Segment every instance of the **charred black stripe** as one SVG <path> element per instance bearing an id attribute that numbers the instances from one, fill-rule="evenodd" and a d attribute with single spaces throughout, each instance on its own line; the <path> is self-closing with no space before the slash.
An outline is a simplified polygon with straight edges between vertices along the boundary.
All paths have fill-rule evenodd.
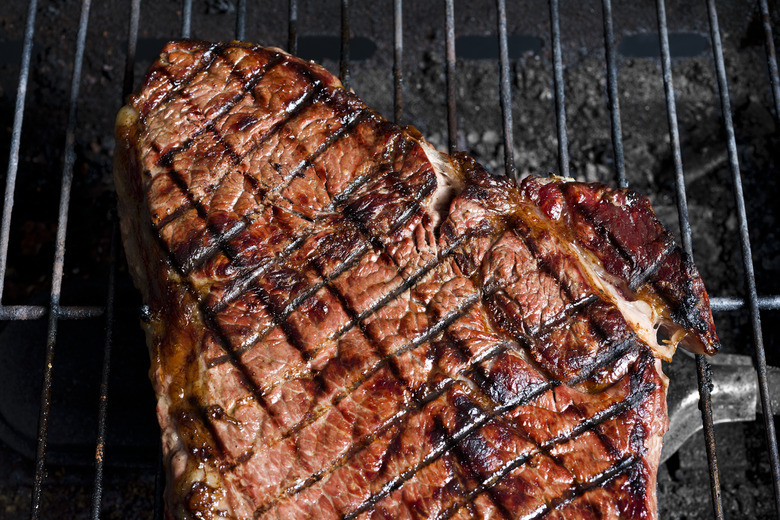
<path id="1" fill-rule="evenodd" d="M 570 205 L 567 200 L 570 211 L 580 214 L 593 228 L 600 236 L 606 239 L 631 267 L 631 279 L 627 281 L 631 290 L 634 291 L 646 282 L 649 277 L 654 273 L 666 258 L 675 248 L 674 241 L 668 231 L 664 229 L 664 241 L 665 247 L 662 253 L 656 258 L 651 266 L 643 271 L 639 271 L 635 261 L 630 253 L 618 243 L 613 234 L 610 230 L 601 224 L 596 222 L 591 214 L 582 208 Z"/>
<path id="2" fill-rule="evenodd" d="M 485 477 L 479 469 L 474 467 L 470 459 L 462 450 L 459 443 L 454 443 L 451 437 L 442 424 L 440 418 L 436 417 L 436 426 L 443 438 L 445 443 L 453 445 L 452 452 L 455 457 L 458 461 L 460 467 L 467 471 L 470 478 L 481 482 L 485 480 Z M 511 519 L 515 517 L 506 508 L 492 488 L 487 488 L 486 491 L 489 496 L 492 503 L 504 518 Z"/>
<path id="3" fill-rule="evenodd" d="M 215 236 L 211 232 L 214 244 L 191 262 L 188 262 L 188 273 L 213 257 L 220 250 L 230 258 L 230 254 L 226 250 L 229 246 L 229 241 L 244 229 L 250 226 L 268 205 L 270 196 L 284 189 L 298 176 L 319 156 L 360 122 L 368 113 L 367 111 L 360 111 L 355 113 L 351 119 L 328 137 L 325 142 L 321 144 L 319 148 L 305 159 L 299 163 L 283 182 L 264 192 L 259 201 L 259 207 L 253 212 L 237 222 L 231 234 L 224 236 Z M 268 133 L 263 139 L 267 139 Z"/>
<path id="4" fill-rule="evenodd" d="M 396 185 L 401 193 L 410 199 L 407 209 L 399 216 L 397 222 L 391 224 L 391 235 L 397 231 L 417 213 L 422 209 L 421 202 L 435 190 L 436 186 L 435 177 L 428 177 L 432 182 L 428 182 L 420 189 L 413 190 L 408 184 L 400 181 L 399 174 L 394 168 L 390 168 L 388 174 L 396 180 Z M 398 275 L 403 278 L 400 268 L 394 258 L 388 253 L 382 238 L 371 233 L 366 224 L 358 216 L 350 205 L 342 207 L 342 214 L 355 224 L 363 235 L 371 242 L 375 249 L 384 252 L 396 267 Z M 420 145 L 410 139 L 404 139 L 399 154 L 402 158 L 407 155 L 412 147 Z"/>
<path id="5" fill-rule="evenodd" d="M 208 131 L 213 131 L 217 136 L 221 137 L 215 129 L 215 124 L 229 114 L 231 109 L 237 105 L 262 79 L 268 70 L 280 63 L 282 55 L 276 54 L 259 69 L 255 71 L 248 82 L 234 71 L 236 66 L 223 57 L 222 50 L 227 47 L 222 46 L 216 50 L 215 55 L 206 68 L 210 68 L 217 56 L 232 65 L 230 75 L 237 78 L 241 84 L 242 88 L 231 100 L 221 106 L 215 115 L 179 146 L 170 150 L 158 159 L 157 164 L 163 166 L 169 166 L 176 155 L 190 148 L 195 140 L 201 135 Z M 200 109 L 191 102 L 191 95 L 186 91 L 182 90 L 178 95 L 202 116 Z M 190 79 L 189 85 L 194 77 Z"/>
<path id="6" fill-rule="evenodd" d="M 493 487 L 514 469 L 527 463 L 534 456 L 540 453 L 547 453 L 555 446 L 569 441 L 591 430 L 610 419 L 637 405 L 655 389 L 655 384 L 650 384 L 643 387 L 623 401 L 614 404 L 600 413 L 581 422 L 567 434 L 561 435 L 539 445 L 539 449 L 517 457 L 507 463 L 501 468 L 481 481 L 479 485 L 466 496 L 462 502 L 450 508 L 437 517 L 436 520 L 445 520 L 451 517 L 461 508 L 474 500 L 477 496 Z M 557 507 L 567 500 L 571 500 L 580 488 L 583 492 L 606 481 L 604 474 L 614 476 L 612 470 L 617 467 L 622 467 L 623 462 L 619 462 L 615 465 L 590 481 L 570 489 L 571 494 L 559 499 Z M 493 419 L 490 415 L 483 416 L 487 418 L 476 421 L 477 427 L 470 425 L 452 436 L 453 441 L 452 446 L 484 424 Z M 641 453 L 628 458 L 636 462 L 641 460 Z M 538 518 L 550 511 L 545 510 L 539 515 L 534 515 L 533 518 Z M 353 515 L 344 518 L 354 518 L 360 511 Z M 508 409 L 501 413 L 507 413 Z M 467 433 L 462 434 L 465 429 Z"/>
<path id="7" fill-rule="evenodd" d="M 186 88 L 197 75 L 204 70 L 210 67 L 217 57 L 217 51 L 224 47 L 224 44 L 220 44 L 212 43 L 204 52 L 200 59 L 200 64 L 192 70 L 188 76 L 178 81 L 174 79 L 166 68 L 160 67 L 154 70 L 165 76 L 173 88 L 154 108 L 158 109 L 166 105 L 175 98 L 182 89 Z M 146 120 L 146 116 L 143 116 L 142 122 Z"/>
<path id="8" fill-rule="evenodd" d="M 550 331 L 560 326 L 564 322 L 568 320 L 592 304 L 598 301 L 602 301 L 598 295 L 594 294 L 566 307 L 563 313 L 554 319 L 547 322 L 538 329 L 536 336 L 541 336 Z"/>
<path id="9" fill-rule="evenodd" d="M 191 409 L 195 412 L 200 423 L 204 425 L 211 439 L 210 445 L 216 447 L 218 458 L 226 458 L 227 454 L 227 450 L 222 440 L 218 435 L 213 422 L 227 415 L 222 408 L 218 406 L 207 406 L 202 403 L 192 394 L 188 400 Z"/>
<path id="10" fill-rule="evenodd" d="M 256 517 L 267 511 L 281 501 L 291 497 L 310 487 L 343 466 L 355 455 L 370 445 L 378 438 L 390 429 L 400 425 L 408 416 L 417 411 L 423 409 L 425 405 L 437 399 L 448 389 L 458 382 L 455 378 L 447 378 L 434 387 L 431 391 L 414 400 L 406 407 L 389 419 L 377 429 L 364 437 L 354 444 L 343 454 L 337 459 L 332 462 L 329 466 L 288 488 L 258 508 L 255 512 Z M 473 357 L 469 364 L 463 367 L 458 374 L 467 376 L 481 364 L 505 352 L 508 347 L 507 343 L 501 343 L 486 351 L 482 355 Z"/>
<path id="11" fill-rule="evenodd" d="M 637 275 L 634 284 L 629 287 L 633 290 L 635 290 L 641 286 L 648 282 L 653 282 L 655 281 L 650 279 L 652 278 L 670 254 L 671 255 L 678 247 L 672 238 L 669 237 L 665 244 L 665 248 L 661 255 L 655 258 L 652 264 L 642 272 Z"/>
<path id="12" fill-rule="evenodd" d="M 476 419 L 451 436 L 452 442 L 444 446 L 437 446 L 433 451 L 414 467 L 397 476 L 382 487 L 381 491 L 371 496 L 360 505 L 342 517 L 345 520 L 350 520 L 372 507 L 382 498 L 399 488 L 419 471 L 434 462 L 444 454 L 448 452 L 454 445 L 492 420 L 527 402 L 561 383 L 557 381 L 548 381 L 528 390 L 525 394 L 502 405 Z M 636 405 L 656 388 L 654 384 L 647 384 L 624 400 L 581 422 L 567 435 L 563 435 L 549 440 L 540 447 L 547 450 L 556 444 L 568 441 Z M 516 466 L 508 469 L 506 473 L 530 459 L 529 455 L 516 458 Z M 493 474 L 490 478 L 492 487 L 503 475 Z M 479 493 L 475 493 L 472 499 L 476 497 Z"/>
<path id="13" fill-rule="evenodd" d="M 305 240 L 314 234 L 323 220 L 329 216 L 326 214 L 336 209 L 341 205 L 356 191 L 372 178 L 377 172 L 382 170 L 386 165 L 383 159 L 369 174 L 354 179 L 339 193 L 331 198 L 331 203 L 323 209 L 323 216 L 315 220 L 313 224 L 307 227 L 301 235 L 294 238 L 288 246 L 281 253 L 262 265 L 258 266 L 244 276 L 239 275 L 240 283 L 232 288 L 226 295 L 211 311 L 215 313 L 221 312 L 231 301 L 240 296 L 247 285 L 267 270 L 271 264 L 282 260 L 294 252 L 305 243 Z M 373 118 L 373 114 L 369 114 L 366 118 Z M 392 149 L 392 143 L 387 147 Z M 254 213 L 259 214 L 259 210 Z M 393 139 L 397 138 L 396 134 Z"/>

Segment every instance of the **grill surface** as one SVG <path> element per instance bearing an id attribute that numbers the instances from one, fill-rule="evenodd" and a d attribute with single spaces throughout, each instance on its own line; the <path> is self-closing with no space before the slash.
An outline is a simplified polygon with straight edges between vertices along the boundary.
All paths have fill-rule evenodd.
<path id="1" fill-rule="evenodd" d="M 252 39 L 280 46 L 286 41 L 288 50 L 296 54 L 306 32 L 305 27 L 311 23 L 314 33 L 333 34 L 337 26 L 328 27 L 329 23 L 336 21 L 340 30 L 337 62 L 342 81 L 365 95 L 368 103 L 393 114 L 396 122 L 420 124 L 435 144 L 442 145 L 445 140 L 450 151 L 477 148 L 470 137 L 465 139 L 463 130 L 468 131 L 472 121 L 459 123 L 457 109 L 465 106 L 470 117 L 473 113 L 468 104 L 480 105 L 480 97 L 497 98 L 501 117 L 500 122 L 503 147 L 495 145 L 491 159 L 509 175 L 518 178 L 519 168 L 527 168 L 522 160 L 516 161 L 516 154 L 524 151 L 526 132 L 513 122 L 513 113 L 517 113 L 517 103 L 513 103 L 513 92 L 523 94 L 523 82 L 517 79 L 526 65 L 529 54 L 510 59 L 510 28 L 524 27 L 520 21 L 526 15 L 536 30 L 535 37 L 543 39 L 542 50 L 533 59 L 550 59 L 550 78 L 554 105 L 543 99 L 536 102 L 546 104 L 553 114 L 557 133 L 558 170 L 562 175 L 575 176 L 582 173 L 568 153 L 575 146 L 570 144 L 567 125 L 572 116 L 581 117 L 570 109 L 567 121 L 567 91 L 565 63 L 578 60 L 572 41 L 587 48 L 585 33 L 595 27 L 603 29 L 603 62 L 605 66 L 604 101 L 608 107 L 612 157 L 603 161 L 614 169 L 605 180 L 625 187 L 635 181 L 624 150 L 624 133 L 621 127 L 620 99 L 625 99 L 626 90 L 620 90 L 617 48 L 615 30 L 621 31 L 620 25 L 613 22 L 613 9 L 610 0 L 602 0 L 601 5 L 559 6 L 558 0 L 549 0 L 549 13 L 529 13 L 528 7 L 511 2 L 508 7 L 505 0 L 486 2 L 479 8 L 463 6 L 467 14 L 459 16 L 454 0 L 446 0 L 421 7 L 406 5 L 400 0 L 380 6 L 381 15 L 373 16 L 367 3 L 351 5 L 349 0 L 340 0 L 340 6 L 335 0 L 324 7 L 299 4 L 298 0 L 290 0 L 287 8 L 269 7 L 262 18 L 252 12 L 253 6 L 248 7 L 246 0 L 238 0 L 235 4 L 224 1 L 210 1 L 193 5 L 193 0 L 184 0 L 178 8 L 173 5 L 151 7 L 148 15 L 142 14 L 140 0 L 130 0 L 122 11 L 107 14 L 102 11 L 97 15 L 123 19 L 130 21 L 119 39 L 125 42 L 120 48 L 125 56 L 111 56 L 108 60 L 117 70 L 121 70 L 120 61 L 124 58 L 124 75 L 103 69 L 104 80 L 112 86 L 108 91 L 118 93 L 121 83 L 121 98 L 125 97 L 137 82 L 138 76 L 163 39 L 192 36 L 216 39 Z M 63 343 L 84 341 L 77 336 L 83 327 L 66 327 L 73 320 L 86 320 L 103 326 L 103 341 L 89 343 L 90 356 L 103 361 L 95 364 L 97 389 L 90 407 L 97 409 L 96 422 L 77 425 L 77 429 L 97 431 L 91 449 L 94 466 L 91 496 L 82 514 L 98 518 L 103 507 L 104 463 L 112 464 L 111 458 L 126 464 L 136 456 L 132 446 L 120 446 L 114 451 L 107 448 L 110 435 L 109 404 L 124 397 L 115 393 L 127 391 L 125 387 L 109 384 L 116 379 L 110 372 L 124 371 L 125 363 L 117 365 L 118 353 L 113 344 L 119 340 L 144 356 L 145 350 L 137 333 L 127 342 L 123 332 L 134 327 L 135 317 L 131 309 L 137 308 L 132 291 L 126 290 L 127 281 L 118 247 L 116 224 L 113 216 L 98 223 L 74 221 L 68 234 L 68 215 L 84 216 L 79 205 L 91 198 L 74 190 L 90 188 L 90 183 L 84 180 L 83 161 L 78 162 L 80 169 L 76 169 L 78 155 L 84 155 L 83 148 L 90 146 L 83 142 L 85 114 L 83 109 L 91 103 L 101 103 L 118 107 L 121 99 L 85 100 L 79 93 L 86 80 L 90 86 L 95 82 L 94 64 L 86 63 L 89 74 L 85 77 L 82 73 L 85 63 L 85 52 L 88 58 L 94 54 L 93 49 L 106 34 L 97 34 L 90 24 L 91 0 L 82 0 L 79 7 L 72 2 L 38 5 L 38 0 L 30 0 L 26 15 L 26 22 L 22 22 L 22 8 L 15 8 L 19 15 L 7 17 L 25 28 L 18 34 L 21 45 L 21 58 L 16 67 L 18 81 L 13 112 L 9 117 L 8 164 L 0 240 L 0 317 L 2 325 L 28 320 L 37 322 L 39 328 L 46 327 L 45 346 L 38 370 L 42 370 L 43 380 L 40 395 L 40 409 L 30 504 L 25 514 L 33 518 L 57 516 L 54 509 L 44 514 L 42 507 L 46 493 L 52 487 L 54 494 L 61 483 L 58 475 L 46 475 L 47 461 L 55 455 L 48 446 L 52 409 L 56 409 L 58 399 L 67 402 L 67 396 L 60 396 L 52 390 L 61 365 L 67 366 L 68 349 L 63 348 Z M 45 122 L 30 119 L 27 113 L 32 102 L 38 103 L 43 86 L 35 84 L 48 73 L 33 68 L 36 42 L 36 18 L 43 9 L 73 10 L 62 15 L 76 27 L 75 42 L 71 37 L 65 39 L 72 55 L 70 62 L 56 64 L 62 69 L 56 74 L 67 75 L 64 71 L 72 66 L 69 86 L 65 88 L 67 103 L 59 102 L 60 115 L 52 119 L 59 124 L 52 125 L 64 143 L 61 149 L 59 204 L 57 214 L 51 215 L 52 227 L 49 231 L 54 259 L 44 283 L 38 283 L 38 290 L 48 288 L 47 301 L 36 304 L 23 303 L 15 291 L 11 298 L 4 294 L 6 278 L 13 278 L 19 268 L 9 269 L 9 247 L 13 257 L 14 248 L 25 247 L 13 241 L 12 220 L 14 209 L 24 212 L 34 201 L 24 195 L 29 191 L 21 189 L 29 180 L 25 178 L 24 162 L 20 161 L 24 141 L 39 129 L 46 133 Z M 734 125 L 724 52 L 715 0 L 705 0 L 699 10 L 675 6 L 676 12 L 686 16 L 683 26 L 689 23 L 694 33 L 709 30 L 709 45 L 714 66 L 711 89 L 716 90 L 722 116 L 722 137 L 719 144 L 727 149 L 727 160 L 723 166 L 731 176 L 730 185 L 736 206 L 734 231 L 741 250 L 741 265 L 730 267 L 732 283 L 744 297 L 727 296 L 712 290 L 713 306 L 723 335 L 723 324 L 733 323 L 732 316 L 747 316 L 750 337 L 741 338 L 739 333 L 726 335 L 728 339 L 750 343 L 759 377 L 763 410 L 771 409 L 766 379 L 766 359 L 761 320 L 762 313 L 772 313 L 780 308 L 780 296 L 773 294 L 759 297 L 755 274 L 765 277 L 760 269 L 755 273 L 748 223 L 748 205 L 742 184 L 740 160 L 746 156 L 744 131 Z M 656 31 L 656 45 L 660 47 L 661 85 L 664 93 L 666 117 L 668 121 L 668 148 L 658 152 L 671 155 L 669 169 L 673 174 L 669 180 L 673 183 L 682 244 L 688 253 L 695 253 L 688 207 L 682 142 L 686 141 L 678 123 L 673 70 L 676 62 L 672 60 L 666 7 L 663 0 L 656 0 L 655 20 L 648 19 L 637 25 L 651 32 Z M 498 51 L 491 65 L 497 69 L 496 82 L 489 86 L 493 91 L 464 92 L 459 72 L 464 66 L 457 61 L 457 35 L 469 31 L 497 35 Z M 405 70 L 419 71 L 414 66 L 425 60 L 433 60 L 437 66 L 442 56 L 440 71 L 445 80 L 440 95 L 446 106 L 446 139 L 443 130 L 428 121 L 418 121 L 420 97 L 425 95 L 417 85 L 404 85 Z M 721 479 L 730 477 L 720 475 L 716 454 L 716 437 L 712 422 L 710 396 L 709 365 L 704 357 L 698 356 L 695 360 L 701 397 L 702 418 L 704 427 L 704 445 L 709 468 L 712 512 L 715 518 L 722 518 Z M 771 100 L 775 118 L 773 124 L 777 125 L 780 112 L 780 86 L 772 31 L 771 14 L 766 0 L 759 0 L 754 15 L 763 41 L 769 80 L 765 84 L 753 86 L 763 96 Z M 358 54 L 354 41 L 350 46 L 350 33 L 372 34 L 378 30 L 392 35 L 383 39 L 374 34 L 379 43 L 375 60 L 379 66 L 393 72 L 384 79 L 387 87 L 372 98 L 370 91 L 363 91 L 361 87 L 376 84 L 362 81 L 360 63 L 349 58 Z M 84 245 L 78 237 L 86 233 L 94 235 L 102 260 L 92 262 L 93 278 L 100 281 L 91 295 L 85 296 L 73 277 L 67 278 L 65 248 L 67 240 L 69 253 Z M 774 496 L 758 496 L 757 500 L 767 502 L 773 500 L 780 514 L 780 463 L 772 413 L 764 413 L 763 427 L 766 442 L 760 457 L 768 459 Z M 181 24 L 178 33 L 159 27 L 155 28 L 154 38 L 145 30 L 139 43 L 139 23 L 142 16 L 154 21 L 158 14 L 161 20 L 172 21 L 176 16 Z M 158 458 L 156 465 L 156 495 L 153 511 L 138 512 L 139 517 L 161 517 L 162 507 L 160 496 L 162 481 Z M 88 166 L 98 170 L 95 175 L 103 179 L 111 177 L 107 169 L 109 152 L 106 146 L 95 153 L 101 157 Z M 203 19 L 204 6 L 206 11 L 233 11 L 229 14 L 212 15 L 200 31 L 194 29 Z M 589 21 L 573 31 L 572 24 L 585 13 Z M 149 47 L 142 60 L 135 64 L 141 42 Z M 64 289 L 70 282 L 72 303 L 64 304 Z M 733 16 L 739 9 L 725 3 L 719 6 Z M 413 42 L 413 54 L 403 47 L 405 37 Z M 148 476 L 155 472 L 148 464 L 139 473 Z M 110 140 L 110 128 L 101 128 L 97 131 Z M 369 19 L 372 27 L 360 27 L 352 17 L 364 23 Z M 152 410 L 148 394 L 142 404 Z M 136 478 L 138 473 L 124 473 L 124 478 Z M 321 18 L 316 18 L 311 12 L 325 11 Z M 326 66 L 335 69 L 336 59 L 332 59 Z M 405 116 L 405 107 L 409 107 L 413 117 Z M 232 18 L 236 24 L 233 32 L 228 22 Z M 405 103 L 405 94 L 417 104 Z M 682 363 L 689 361 L 680 356 L 675 362 Z M 614 14 L 619 14 L 624 7 L 618 5 Z M 700 264 L 709 260 L 694 256 Z M 750 206 L 750 213 L 763 210 Z M 775 218 L 769 211 L 770 226 Z M 767 265 L 766 259 L 758 258 L 762 265 Z M 740 282 L 738 271 L 743 273 L 744 280 Z M 631 19 L 622 13 L 620 20 Z M 147 449 L 145 455 L 147 461 L 151 458 Z M 415 81 L 420 81 L 419 74 L 414 74 Z M 123 409 L 117 406 L 117 413 L 121 414 Z M 722 212 L 733 209 L 717 208 Z M 319 43 L 324 45 L 325 39 L 319 39 Z M 157 443 L 156 437 L 149 444 Z M 341 16 L 337 19 L 331 12 Z M 247 35 L 247 26 L 252 28 Z M 661 490 L 661 501 L 665 493 Z M 113 215 L 109 210 L 103 213 Z"/>

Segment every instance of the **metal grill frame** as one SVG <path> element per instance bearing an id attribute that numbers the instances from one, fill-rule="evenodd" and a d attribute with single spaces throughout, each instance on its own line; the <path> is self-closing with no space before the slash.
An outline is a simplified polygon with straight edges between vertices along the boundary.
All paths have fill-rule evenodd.
<path id="1" fill-rule="evenodd" d="M 51 394 L 58 324 L 60 320 L 81 319 L 104 319 L 105 327 L 95 452 L 95 471 L 90 517 L 98 520 L 101 511 L 107 410 L 114 323 L 114 301 L 118 238 L 116 218 L 111 221 L 111 240 L 106 302 L 103 306 L 60 306 L 60 298 L 73 168 L 78 101 L 91 0 L 82 0 L 71 81 L 52 282 L 48 306 L 0 305 L 0 321 L 49 319 L 30 519 L 39 518 L 44 483 Z M 758 297 L 755 277 L 721 39 L 715 0 L 704 0 L 708 11 L 710 38 L 738 220 L 747 298 L 714 297 L 711 301 L 713 311 L 729 312 L 747 309 L 750 317 L 756 366 L 774 488 L 776 510 L 780 519 L 780 460 L 767 381 L 767 369 L 759 311 L 780 309 L 780 295 Z M 15 106 L 0 233 L 0 303 L 3 295 L 23 121 L 34 37 L 37 0 L 29 0 Z M 684 250 L 693 257 L 691 231 L 674 92 L 665 5 L 664 0 L 656 0 L 656 7 L 662 70 L 682 243 Z M 601 0 L 607 73 L 607 91 L 616 180 L 620 187 L 628 187 L 623 151 L 611 0 Z M 506 0 L 496 0 L 496 18 L 499 47 L 499 96 L 501 111 L 506 174 L 516 179 L 509 60 L 508 54 Z M 559 168 L 560 175 L 570 176 L 558 0 L 549 0 L 553 77 Z M 704 356 L 698 355 L 696 362 L 703 425 L 710 477 L 714 519 L 723 519 L 719 474 L 715 448 L 710 392 L 711 386 L 709 364 Z M 446 98 L 449 152 L 456 151 L 458 133 L 456 103 L 457 70 L 455 48 L 454 0 L 444 0 Z M 400 124 L 403 120 L 404 99 L 403 80 L 403 0 L 393 0 L 393 47 L 394 121 Z M 758 0 L 775 118 L 780 122 L 780 80 L 767 0 Z M 128 41 L 122 92 L 123 99 L 132 92 L 141 0 L 129 0 Z M 341 39 L 340 78 L 347 89 L 350 82 L 350 0 L 340 0 Z M 297 53 L 298 23 L 298 0 L 289 0 L 288 51 Z M 162 498 L 164 479 L 160 455 L 157 472 L 154 518 L 162 518 L 164 508 Z M 237 0 L 235 34 L 238 41 L 245 38 L 247 0 Z M 185 38 L 191 35 L 193 0 L 182 0 L 181 36 Z"/>

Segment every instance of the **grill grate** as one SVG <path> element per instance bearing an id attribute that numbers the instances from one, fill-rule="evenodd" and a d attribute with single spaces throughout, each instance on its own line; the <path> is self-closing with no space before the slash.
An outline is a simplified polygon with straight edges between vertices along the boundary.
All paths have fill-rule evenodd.
<path id="1" fill-rule="evenodd" d="M 75 157 L 74 149 L 77 126 L 77 111 L 91 0 L 82 0 L 68 108 L 61 190 L 49 306 L 19 305 L 0 305 L 0 319 L 10 321 L 49 318 L 33 490 L 30 517 L 39 518 L 44 481 L 58 321 L 75 319 L 103 319 L 105 323 L 103 358 L 99 399 L 94 483 L 91 504 L 91 518 L 99 519 L 101 511 L 111 355 L 114 331 L 115 281 L 118 235 L 116 221 L 111 221 L 112 228 L 106 302 L 104 306 L 60 306 L 67 225 Z M 713 311 L 732 312 L 747 308 L 750 315 L 759 385 L 777 509 L 780 515 L 780 462 L 767 381 L 767 369 L 760 318 L 761 310 L 780 310 L 780 295 L 758 296 L 757 292 L 740 170 L 718 19 L 714 0 L 706 0 L 714 62 L 739 225 L 747 298 L 712 297 Z M 37 0 L 29 0 L 12 130 L 0 238 L 0 302 L 6 275 L 11 220 L 19 163 L 19 155 L 38 5 Z M 691 230 L 674 91 L 665 4 L 663 0 L 656 0 L 662 70 L 682 243 L 687 253 L 692 256 Z M 619 104 L 615 44 L 611 0 L 601 0 L 607 75 L 607 91 L 616 180 L 621 187 L 627 186 Z M 505 172 L 516 179 L 518 174 L 515 164 L 506 0 L 496 0 L 496 18 L 499 47 L 499 95 L 502 117 Z M 561 175 L 570 176 L 559 6 L 558 0 L 549 0 L 554 93 L 559 169 Z M 444 0 L 445 62 L 448 149 L 451 153 L 459 148 L 456 104 L 458 75 L 456 61 L 454 0 Z M 709 465 L 714 517 L 723 518 L 710 393 L 709 364 L 703 356 L 696 356 L 696 362 L 706 449 Z M 403 0 L 393 0 L 393 112 L 396 123 L 402 123 L 404 109 L 403 66 Z M 776 118 L 780 116 L 780 83 L 767 0 L 759 0 L 770 85 Z M 131 0 L 122 95 L 127 96 L 133 87 L 140 14 L 140 0 Z M 346 88 L 350 83 L 350 1 L 341 0 L 340 76 Z M 295 54 L 298 47 L 298 1 L 289 0 L 288 49 Z M 237 40 L 245 39 L 248 2 L 237 0 L 235 33 Z M 182 0 L 181 37 L 189 37 L 192 32 L 193 0 Z M 160 456 L 156 479 L 155 518 L 163 518 L 162 496 L 163 478 Z"/>

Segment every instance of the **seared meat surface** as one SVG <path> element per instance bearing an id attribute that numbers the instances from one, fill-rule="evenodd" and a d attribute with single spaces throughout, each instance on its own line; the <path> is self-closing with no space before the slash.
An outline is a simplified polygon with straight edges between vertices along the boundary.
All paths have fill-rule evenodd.
<path id="1" fill-rule="evenodd" d="M 246 45 L 180 41 L 167 44 L 140 91 L 120 112 L 117 122 L 116 181 L 124 243 L 133 277 L 152 313 L 146 327 L 167 473 L 166 510 L 170 518 L 400 519 L 405 518 L 655 518 L 655 479 L 666 420 L 666 382 L 659 359 L 670 359 L 676 344 L 711 355 L 718 347 L 705 290 L 696 269 L 656 219 L 646 199 L 630 191 L 554 178 L 528 177 L 519 184 L 489 174 L 465 155 L 450 157 L 436 152 L 414 129 L 396 127 L 374 112 L 323 69 L 277 50 Z"/>

